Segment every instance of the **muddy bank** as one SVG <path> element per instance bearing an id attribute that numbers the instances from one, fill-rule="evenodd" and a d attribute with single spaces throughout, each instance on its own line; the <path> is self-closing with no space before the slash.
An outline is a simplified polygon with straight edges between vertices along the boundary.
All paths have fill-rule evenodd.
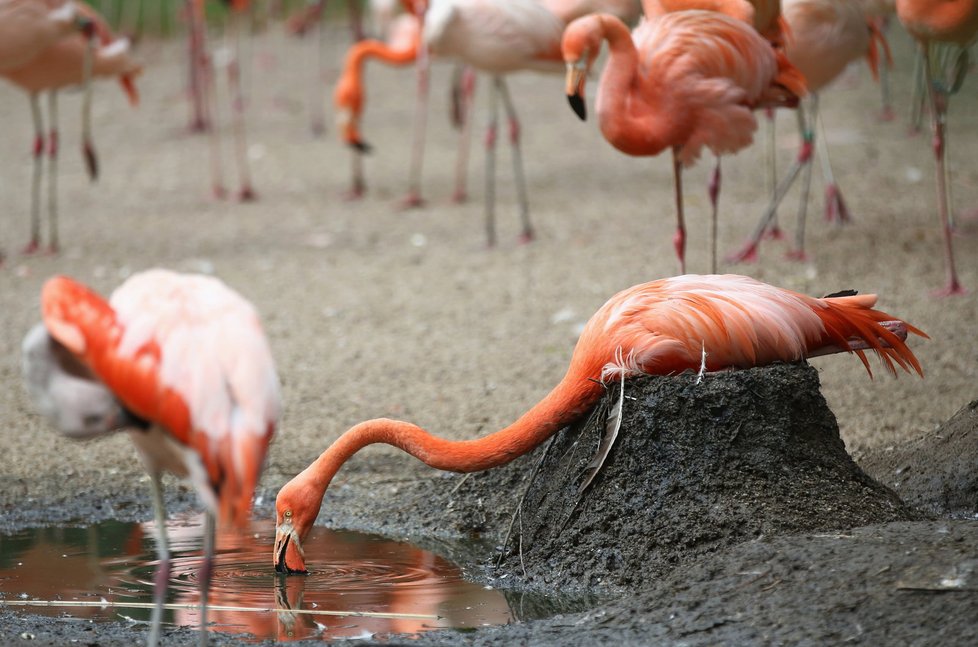
<path id="1" fill-rule="evenodd" d="M 978 400 L 973 400 L 934 431 L 899 444 L 875 448 L 864 453 L 860 458 L 860 464 L 866 471 L 898 493 L 907 502 L 936 514 L 973 519 L 978 513 L 978 472 L 975 459 L 978 454 Z"/>
<path id="2" fill-rule="evenodd" d="M 592 486 L 577 496 L 604 424 L 604 414 L 619 394 L 612 389 L 594 415 L 556 435 L 553 444 L 498 470 L 467 476 L 443 474 L 415 465 L 412 478 L 384 479 L 401 462 L 415 462 L 405 455 L 384 456 L 357 467 L 327 495 L 319 523 L 406 538 L 458 561 L 472 578 L 501 586 L 554 590 L 589 587 L 603 599 L 593 610 L 505 627 L 484 628 L 472 633 L 441 631 L 420 636 L 421 644 L 550 644 L 587 645 L 612 640 L 629 644 L 732 644 L 810 641 L 816 643 L 972 644 L 975 639 L 978 575 L 978 522 L 930 520 L 864 473 L 847 454 L 834 419 L 820 393 L 817 372 L 807 364 L 778 366 L 705 376 L 699 385 L 693 373 L 669 378 L 642 378 L 628 382 L 620 435 Z M 53 645 L 91 635 L 93 645 L 124 645 L 142 640 L 143 625 L 87 624 L 0 612 L 4 644 Z M 80 496 L 70 514 L 147 517 L 148 509 L 137 498 L 100 502 Z M 497 554 L 524 491 L 523 514 L 501 565 L 496 566 Z M 29 510 L 7 511 L 0 518 L 6 527 L 34 522 Z M 194 644 L 194 631 L 166 631 L 166 645 Z M 171 488 L 170 503 L 176 509 L 194 505 L 184 490 Z M 256 515 L 269 515 L 274 491 L 265 489 Z M 487 540 L 464 550 L 445 542 L 462 537 Z M 213 644 L 234 644 L 235 639 L 215 635 Z"/>

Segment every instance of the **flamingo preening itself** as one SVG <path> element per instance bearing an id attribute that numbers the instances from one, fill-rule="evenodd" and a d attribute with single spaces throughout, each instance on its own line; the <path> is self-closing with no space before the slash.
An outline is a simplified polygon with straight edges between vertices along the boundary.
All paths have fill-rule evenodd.
<path id="1" fill-rule="evenodd" d="M 918 328 L 874 308 L 877 296 L 848 293 L 817 299 L 737 275 L 685 275 L 637 285 L 616 294 L 593 315 L 582 332 L 562 381 L 545 397 L 509 427 L 479 439 L 456 442 L 440 438 L 411 423 L 385 419 L 363 421 L 340 436 L 324 453 L 280 490 L 276 500 L 276 534 L 273 557 L 277 572 L 306 573 L 306 562 L 302 544 L 316 520 L 325 491 L 341 466 L 363 447 L 377 442 L 396 446 L 436 469 L 470 473 L 503 465 L 531 451 L 562 428 L 582 417 L 601 399 L 607 384 L 642 374 L 670 375 L 690 369 L 708 371 L 761 366 L 780 361 L 798 361 L 827 353 L 852 352 L 870 369 L 864 350 L 874 350 L 887 369 L 895 375 L 897 367 L 923 375 L 918 361 L 904 341 L 908 332 L 926 337 Z"/>
<path id="2" fill-rule="evenodd" d="M 249 520 L 253 494 L 281 408 L 279 384 L 269 346 L 253 306 L 215 278 L 153 270 L 136 274 L 116 289 L 108 301 L 87 287 L 62 275 L 47 281 L 41 294 L 43 321 L 28 334 L 23 345 L 23 373 L 29 391 L 38 409 L 69 437 L 88 438 L 118 430 L 127 429 L 152 482 L 159 562 L 154 589 L 154 608 L 148 645 L 157 643 L 170 566 L 161 480 L 164 470 L 190 480 L 205 507 L 204 561 L 199 574 L 201 593 L 201 644 L 206 643 L 206 605 L 213 558 L 216 518 L 243 528 Z"/>

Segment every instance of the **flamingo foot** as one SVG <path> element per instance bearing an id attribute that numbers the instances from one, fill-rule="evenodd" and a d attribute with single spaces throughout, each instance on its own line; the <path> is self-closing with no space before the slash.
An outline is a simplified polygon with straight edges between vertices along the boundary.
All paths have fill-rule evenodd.
<path id="1" fill-rule="evenodd" d="M 424 201 L 419 192 L 415 190 L 410 190 L 397 204 L 398 210 L 407 210 L 424 206 Z"/>
<path id="2" fill-rule="evenodd" d="M 944 298 L 945 297 L 966 295 L 969 292 L 964 288 L 963 288 L 956 278 L 949 281 L 947 285 L 944 288 L 932 291 L 933 296 Z"/>
<path id="3" fill-rule="evenodd" d="M 884 106 L 878 116 L 879 119 L 884 122 L 891 122 L 896 119 L 896 115 L 892 107 L 893 106 Z"/>
<path id="4" fill-rule="evenodd" d="M 350 202 L 359 200 L 363 198 L 366 191 L 364 186 L 360 185 L 354 185 L 348 190 L 341 193 L 341 198 L 343 201 Z"/>
<path id="5" fill-rule="evenodd" d="M 35 254 L 39 251 L 40 247 L 39 241 L 35 240 L 31 240 L 21 251 L 21 254 L 26 255 L 31 255 Z"/>
<path id="6" fill-rule="evenodd" d="M 785 237 L 784 231 L 777 225 L 775 224 L 764 233 L 763 238 L 771 240 L 779 241 L 784 239 Z"/>
<path id="7" fill-rule="evenodd" d="M 58 244 L 52 243 L 44 250 L 44 254 L 50 256 L 54 256 L 58 255 L 60 251 L 60 247 Z"/>
<path id="8" fill-rule="evenodd" d="M 518 237 L 518 244 L 522 245 L 530 243 L 534 241 L 536 236 L 534 231 L 531 229 L 522 232 Z"/>
<path id="9" fill-rule="evenodd" d="M 792 261 L 799 262 L 804 262 L 810 260 L 810 256 L 802 249 L 791 249 L 785 253 L 785 258 Z"/>
<path id="10" fill-rule="evenodd" d="M 188 131 L 192 134 L 198 134 L 206 132 L 209 130 L 209 124 L 202 118 L 197 118 L 192 121 L 188 126 Z"/>
<path id="11" fill-rule="evenodd" d="M 467 202 L 468 198 L 467 192 L 463 189 L 456 189 L 452 194 L 450 199 L 451 203 L 456 204 L 462 204 Z"/>
<path id="12" fill-rule="evenodd" d="M 836 184 L 828 184 L 825 189 L 825 220 L 828 222 L 835 222 L 839 224 L 849 223 L 852 220 L 840 191 Z"/>
<path id="13" fill-rule="evenodd" d="M 251 186 L 243 186 L 240 191 L 238 196 L 239 202 L 252 202 L 257 201 L 258 197 L 257 194 Z"/>
<path id="14" fill-rule="evenodd" d="M 732 263 L 755 263 L 758 259 L 758 246 L 756 241 L 749 241 L 741 249 L 726 256 L 725 258 L 725 262 Z"/>
<path id="15" fill-rule="evenodd" d="M 219 185 L 214 185 L 212 188 L 212 193 L 215 199 L 222 201 L 227 199 L 227 190 L 223 186 Z"/>

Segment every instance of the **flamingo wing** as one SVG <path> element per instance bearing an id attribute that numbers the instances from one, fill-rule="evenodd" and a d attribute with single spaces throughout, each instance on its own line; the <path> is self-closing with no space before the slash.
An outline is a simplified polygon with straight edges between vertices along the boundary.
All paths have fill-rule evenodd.
<path id="1" fill-rule="evenodd" d="M 699 368 L 705 351 L 707 370 L 758 366 L 780 361 L 797 361 L 828 345 L 847 350 L 850 339 L 860 339 L 879 354 L 887 369 L 895 373 L 895 366 L 921 373 L 920 365 L 904 341 L 878 323 L 899 319 L 875 309 L 876 295 L 860 295 L 820 299 L 789 291 L 738 275 L 707 276 L 687 275 L 638 285 L 617 294 L 596 313 L 581 337 L 588 336 L 593 349 L 592 370 L 599 369 L 601 380 L 620 374 L 669 374 Z M 908 331 L 924 336 L 922 332 L 908 324 Z"/>
<path id="2" fill-rule="evenodd" d="M 83 361 L 131 412 L 164 428 L 171 439 L 200 458 L 207 484 L 220 500 L 222 516 L 242 520 L 250 508 L 250 501 L 281 409 L 278 381 L 269 347 L 256 313 L 250 304 L 215 278 L 152 270 L 135 275 L 118 288 L 108 302 L 87 287 L 67 277 L 56 277 L 46 282 L 42 294 L 42 316 L 50 334 Z"/>

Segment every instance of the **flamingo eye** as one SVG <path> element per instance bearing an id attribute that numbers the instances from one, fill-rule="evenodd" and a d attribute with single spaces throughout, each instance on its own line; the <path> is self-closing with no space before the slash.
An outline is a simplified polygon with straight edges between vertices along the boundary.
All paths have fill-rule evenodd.
<path id="1" fill-rule="evenodd" d="M 293 514 L 291 510 L 286 510 L 284 513 L 284 517 L 287 519 L 291 519 L 292 515 Z"/>

